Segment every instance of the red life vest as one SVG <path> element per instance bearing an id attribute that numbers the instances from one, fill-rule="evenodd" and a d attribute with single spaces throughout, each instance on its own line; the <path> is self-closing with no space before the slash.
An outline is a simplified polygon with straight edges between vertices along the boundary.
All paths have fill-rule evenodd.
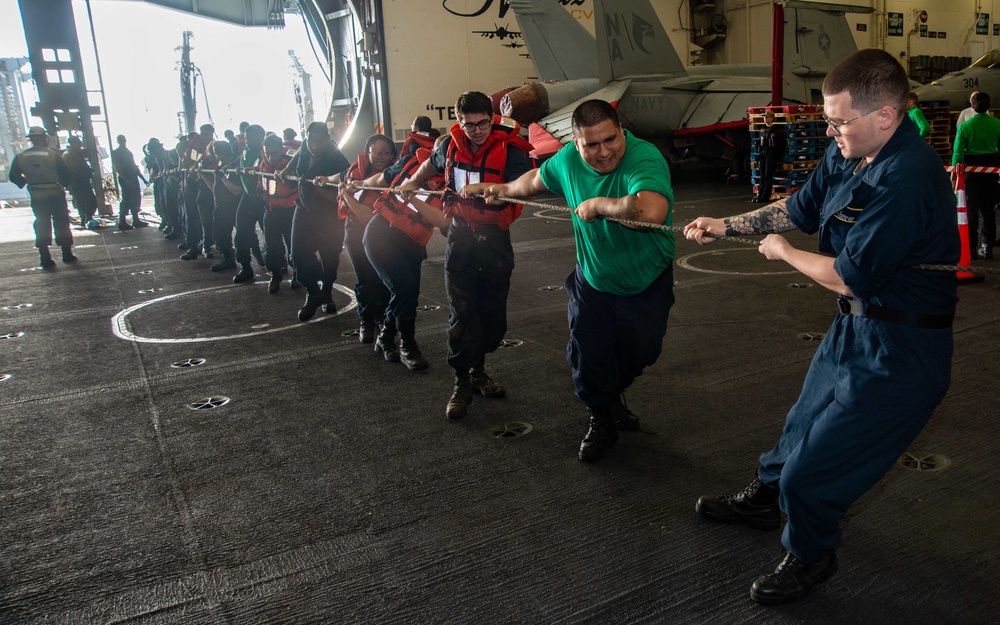
<path id="1" fill-rule="evenodd" d="M 262 197 L 269 210 L 277 208 L 294 208 L 299 195 L 297 186 L 283 180 L 268 177 L 261 179 L 260 185 Z M 261 173 L 275 173 L 283 170 L 292 158 L 283 153 L 276 163 L 271 163 L 262 149 L 261 154 L 260 169 Z M 269 192 L 273 182 L 275 190 L 273 194 Z"/>
<path id="2" fill-rule="evenodd" d="M 492 132 L 474 154 L 470 141 L 457 123 L 450 130 L 451 140 L 447 148 L 445 174 L 447 186 L 457 192 L 467 184 L 480 182 L 503 183 L 505 170 L 508 144 L 524 150 L 526 154 L 531 151 L 532 145 L 519 136 L 520 125 L 512 119 L 494 115 Z M 523 208 L 521 204 L 505 204 L 499 205 L 487 204 L 480 198 L 469 199 L 457 198 L 446 206 L 446 214 L 463 218 L 470 226 L 495 225 L 505 232 L 519 216 Z"/>
<path id="3" fill-rule="evenodd" d="M 346 173 L 346 177 L 358 181 L 362 181 L 378 173 L 373 168 L 366 152 L 358 153 L 358 158 L 350 166 Z M 356 199 L 360 202 L 369 206 L 373 204 L 379 195 L 379 191 L 368 190 L 358 191 Z M 338 214 L 340 219 L 345 219 L 350 218 L 357 221 L 356 216 L 343 198 L 338 197 Z"/>
<path id="4" fill-rule="evenodd" d="M 382 216 L 394 227 L 404 232 L 422 247 L 426 246 L 433 233 L 434 227 L 430 224 L 415 210 L 409 206 L 396 194 L 384 191 L 376 201 L 373 208 L 375 213 Z M 408 161 L 401 172 L 392 182 L 392 187 L 397 187 L 410 178 L 423 162 L 430 157 L 430 150 L 423 148 L 419 148 L 415 156 Z M 424 187 L 431 190 L 439 190 L 445 188 L 444 176 L 435 176 L 425 182 Z M 443 201 L 443 195 L 428 195 L 423 201 L 440 209 Z"/>
<path id="5" fill-rule="evenodd" d="M 283 140 L 283 146 L 289 156 L 293 156 L 301 147 L 302 142 L 295 139 Z"/>
<path id="6" fill-rule="evenodd" d="M 401 155 L 415 154 L 420 147 L 429 150 L 433 149 L 436 138 L 432 137 L 425 133 L 410 131 L 400 151 Z"/>

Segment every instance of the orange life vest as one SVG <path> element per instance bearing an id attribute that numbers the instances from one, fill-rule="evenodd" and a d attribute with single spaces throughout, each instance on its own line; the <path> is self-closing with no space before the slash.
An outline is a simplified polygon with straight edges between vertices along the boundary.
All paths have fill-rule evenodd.
<path id="1" fill-rule="evenodd" d="M 416 152 L 420 147 L 429 150 L 433 149 L 436 138 L 424 133 L 410 131 L 400 151 L 402 155 L 416 154 Z"/>
<path id="2" fill-rule="evenodd" d="M 414 209 L 409 206 L 397 195 L 388 191 L 382 193 L 373 206 L 374 212 L 382 216 L 394 227 L 404 232 L 422 247 L 426 245 L 432 236 L 434 227 L 429 223 Z M 392 182 L 392 187 L 398 187 L 413 175 L 423 162 L 430 157 L 431 151 L 425 148 L 419 148 L 414 157 L 409 159 L 401 172 Z M 444 176 L 436 176 L 427 180 L 424 185 L 427 189 L 434 190 L 445 189 Z M 422 201 L 441 209 L 443 201 L 443 195 L 427 195 Z"/>
<path id="3" fill-rule="evenodd" d="M 492 132 L 474 154 L 471 142 L 457 123 L 450 130 L 451 140 L 447 148 L 445 174 L 447 186 L 453 190 L 458 191 L 467 184 L 480 182 L 503 183 L 507 156 L 507 145 L 511 144 L 527 153 L 532 150 L 532 145 L 519 136 L 520 125 L 516 121 L 500 116 L 494 116 Z M 457 198 L 445 206 L 447 215 L 460 217 L 473 227 L 480 225 L 495 225 L 505 232 L 519 216 L 523 208 L 521 204 L 507 204 L 495 205 L 486 203 L 480 198 Z"/>
<path id="4" fill-rule="evenodd" d="M 283 180 L 263 176 L 260 180 L 260 186 L 262 197 L 269 210 L 277 208 L 294 208 L 299 195 L 297 186 Z M 262 149 L 261 154 L 260 169 L 261 173 L 275 173 L 283 170 L 292 158 L 283 152 L 277 162 L 272 164 L 267 158 L 266 154 Z"/>

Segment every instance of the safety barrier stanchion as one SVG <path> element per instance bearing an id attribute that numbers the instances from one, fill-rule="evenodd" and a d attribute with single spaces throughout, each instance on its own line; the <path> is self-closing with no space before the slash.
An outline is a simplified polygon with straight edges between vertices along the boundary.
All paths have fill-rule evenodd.
<path id="1" fill-rule="evenodd" d="M 961 243 L 960 266 L 969 267 L 971 263 L 971 256 L 968 225 L 968 218 L 966 198 L 964 165 L 960 164 L 957 166 L 956 188 L 958 225 Z M 956 275 L 960 284 L 970 284 L 984 281 L 984 276 L 970 272 L 958 271 Z"/>

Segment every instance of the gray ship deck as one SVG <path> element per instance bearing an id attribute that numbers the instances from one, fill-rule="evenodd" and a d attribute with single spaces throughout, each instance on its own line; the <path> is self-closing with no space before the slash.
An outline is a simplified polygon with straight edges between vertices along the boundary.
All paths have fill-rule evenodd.
<path id="1" fill-rule="evenodd" d="M 704 248 L 679 240 L 676 295 L 662 357 L 628 391 L 628 404 L 652 433 L 627 433 L 601 463 L 583 465 L 574 455 L 587 423 L 564 361 L 566 294 L 559 287 L 575 262 L 571 227 L 564 214 L 528 209 L 512 230 L 517 262 L 509 303 L 509 343 L 490 358 L 489 369 L 510 391 L 505 399 L 476 398 L 466 419 L 450 423 L 443 414 L 452 381 L 444 361 L 447 308 L 443 285 L 443 237 L 434 236 L 424 268 L 418 338 L 433 366 L 420 375 L 381 361 L 357 341 L 354 309 L 302 325 L 295 320 L 303 290 L 266 293 L 266 277 L 247 287 L 208 270 L 213 261 L 184 262 L 157 230 L 76 232 L 78 263 L 42 272 L 28 237 L 28 210 L 0 210 L 4 242 L 0 250 L 0 375 L 0 454 L 0 623 L 290 623 L 401 623 L 979 624 L 1000 622 L 1000 505 L 996 464 L 1000 331 L 1000 277 L 960 288 L 952 389 L 912 450 L 942 454 L 953 464 L 939 472 L 896 468 L 853 507 L 845 523 L 840 572 L 798 604 L 769 609 L 750 602 L 749 585 L 778 562 L 780 535 L 704 522 L 692 509 L 697 496 L 740 489 L 752 475 L 758 454 L 774 442 L 816 347 L 809 334 L 824 332 L 836 309 L 831 295 L 781 264 L 765 261 L 753 248 L 722 242 Z M 684 179 L 676 180 L 675 222 L 747 210 L 748 188 Z M 191 406 L 225 396 L 229 401 L 216 409 L 192 410 Z M 354 284 L 345 254 L 339 284 Z M 201 366 L 173 367 L 190 359 L 205 359 Z"/>

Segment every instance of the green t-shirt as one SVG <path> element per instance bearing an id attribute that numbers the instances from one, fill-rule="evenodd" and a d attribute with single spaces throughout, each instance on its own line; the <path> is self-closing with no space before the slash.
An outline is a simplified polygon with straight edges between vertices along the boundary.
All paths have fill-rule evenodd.
<path id="1" fill-rule="evenodd" d="M 953 147 L 953 165 L 964 163 L 966 155 L 995 154 L 1000 150 L 1000 120 L 983 113 L 973 115 L 973 117 L 958 126 L 956 137 Z"/>
<path id="2" fill-rule="evenodd" d="M 908 115 L 912 121 L 916 126 L 920 136 L 926 138 L 930 130 L 930 125 L 925 116 L 918 106 L 908 110 Z"/>
<path id="3" fill-rule="evenodd" d="M 573 214 L 573 221 L 578 265 L 590 285 L 600 291 L 617 295 L 632 295 L 642 292 L 665 270 L 675 256 L 674 232 L 663 229 L 638 230 L 601 218 L 589 223 Z M 565 146 L 541 166 L 540 174 L 543 184 L 551 191 L 565 196 L 569 207 L 574 208 L 585 200 L 596 197 L 619 198 L 642 191 L 656 192 L 665 196 L 672 205 L 664 224 L 671 225 L 673 197 L 668 166 L 658 149 L 650 143 L 635 137 L 626 131 L 626 152 L 620 164 L 612 173 L 600 174 L 586 164 L 572 143 Z"/>

